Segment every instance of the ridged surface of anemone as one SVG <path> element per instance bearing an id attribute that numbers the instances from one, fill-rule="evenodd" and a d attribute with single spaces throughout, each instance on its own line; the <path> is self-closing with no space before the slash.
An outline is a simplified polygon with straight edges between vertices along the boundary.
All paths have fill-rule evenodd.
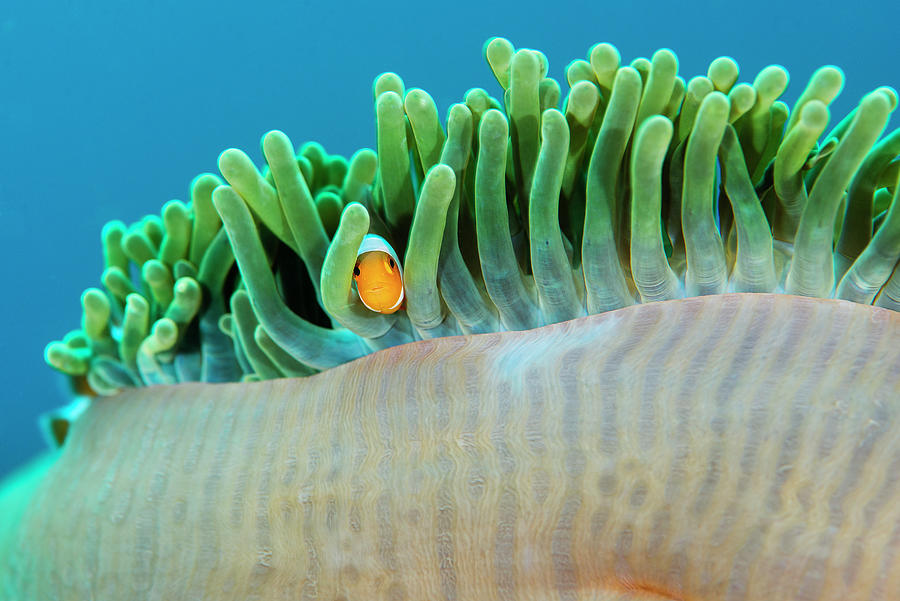
<path id="1" fill-rule="evenodd" d="M 646 304 L 526 331 L 428 340 L 384 350 L 308 378 L 224 385 L 195 384 L 137 389 L 95 402 L 77 422 L 45 479 L 24 485 L 31 489 L 18 538 L 0 540 L 0 595 L 7 598 L 154 599 L 623 599 L 835 600 L 896 599 L 900 584 L 900 345 L 900 317 L 894 312 L 846 302 L 777 295 L 735 294 Z M 0 508 L 10 512 L 11 500 L 0 497 Z"/>

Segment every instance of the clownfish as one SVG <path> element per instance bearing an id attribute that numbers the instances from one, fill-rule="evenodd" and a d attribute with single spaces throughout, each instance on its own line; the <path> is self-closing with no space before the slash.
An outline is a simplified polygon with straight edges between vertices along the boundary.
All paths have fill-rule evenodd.
<path id="1" fill-rule="evenodd" d="M 388 314 L 396 312 L 401 306 L 404 300 L 403 274 L 399 259 L 395 251 L 385 239 L 375 234 L 366 234 L 358 250 L 353 277 L 356 282 L 360 299 L 367 308 L 376 312 Z"/>

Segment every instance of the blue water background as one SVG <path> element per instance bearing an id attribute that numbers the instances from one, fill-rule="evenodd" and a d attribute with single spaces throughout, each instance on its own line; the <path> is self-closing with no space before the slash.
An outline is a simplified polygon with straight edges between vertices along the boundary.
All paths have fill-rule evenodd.
<path id="1" fill-rule="evenodd" d="M 867 91 L 884 84 L 900 87 L 899 2 L 883 0 L 860 2 L 522 2 L 382 3 L 310 2 L 125 2 L 4 0 L 0 5 L 0 316 L 0 475 L 43 448 L 35 416 L 66 401 L 64 380 L 43 363 L 44 344 L 79 326 L 81 291 L 98 284 L 102 266 L 99 232 L 107 220 L 135 221 L 174 198 L 186 200 L 189 182 L 200 172 L 215 172 L 218 153 L 229 146 L 244 149 L 260 163 L 259 139 L 268 129 L 283 129 L 297 145 L 316 139 L 330 152 L 350 156 L 356 149 L 375 146 L 371 81 L 388 69 L 401 75 L 408 88 L 423 87 L 436 99 L 442 116 L 470 87 L 483 87 L 499 98 L 503 96 L 481 54 L 483 41 L 494 35 L 506 36 L 518 47 L 539 48 L 550 58 L 550 74 L 565 86 L 564 69 L 569 60 L 584 58 L 591 45 L 602 40 L 617 45 L 625 62 L 667 46 L 678 54 L 682 77 L 704 74 L 710 61 L 723 54 L 737 59 L 742 71 L 740 81 L 750 81 L 768 63 L 787 66 L 792 81 L 784 100 L 792 104 L 815 68 L 825 64 L 839 64 L 848 76 L 844 92 L 832 106 L 834 118 L 844 116 Z"/>

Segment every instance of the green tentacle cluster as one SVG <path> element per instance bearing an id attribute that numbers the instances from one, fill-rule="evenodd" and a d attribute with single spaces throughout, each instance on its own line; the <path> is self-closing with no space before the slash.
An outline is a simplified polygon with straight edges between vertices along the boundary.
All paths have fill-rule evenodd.
<path id="1" fill-rule="evenodd" d="M 738 65 L 727 56 L 713 61 L 706 75 L 686 80 L 679 76 L 676 56 L 666 48 L 623 65 L 614 46 L 600 43 L 565 69 L 569 92 L 563 99 L 543 54 L 495 37 L 484 46 L 485 57 L 504 94 L 500 101 L 481 88 L 470 89 L 442 123 L 434 101 L 424 90 L 406 89 L 397 74 L 382 74 L 374 83 L 377 151 L 361 149 L 349 161 L 309 142 L 296 151 L 286 135 L 276 130 L 263 136 L 264 170 L 238 149 L 227 150 L 218 159 L 222 178 L 205 173 L 192 182 L 190 203 L 171 201 L 161 212 L 129 226 L 114 221 L 103 228 L 104 285 L 84 292 L 82 327 L 46 347 L 47 362 L 105 395 L 130 386 L 197 380 L 215 382 L 309 375 L 386 347 L 431 337 L 531 328 L 645 302 L 728 292 L 773 292 L 843 299 L 900 310 L 900 129 L 881 137 L 899 98 L 887 86 L 866 94 L 854 111 L 828 131 L 829 104 L 841 90 L 844 75 L 835 66 L 816 70 L 792 109 L 778 99 L 789 84 L 783 67 L 766 67 L 751 83 L 738 83 Z M 384 236 L 404 259 L 406 310 L 387 315 L 369 311 L 359 300 L 352 277 L 360 241 L 370 232 Z"/>

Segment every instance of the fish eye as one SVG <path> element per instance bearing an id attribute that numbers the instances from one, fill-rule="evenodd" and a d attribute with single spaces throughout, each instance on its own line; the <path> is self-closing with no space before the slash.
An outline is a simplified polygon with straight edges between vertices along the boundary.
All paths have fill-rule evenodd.
<path id="1" fill-rule="evenodd" d="M 390 267 L 392 268 L 396 267 L 395 266 L 394 260 L 391 258 L 389 259 Z"/>
<path id="2" fill-rule="evenodd" d="M 358 277 L 360 274 L 360 270 L 358 265 L 355 265 L 354 270 L 354 276 Z"/>

